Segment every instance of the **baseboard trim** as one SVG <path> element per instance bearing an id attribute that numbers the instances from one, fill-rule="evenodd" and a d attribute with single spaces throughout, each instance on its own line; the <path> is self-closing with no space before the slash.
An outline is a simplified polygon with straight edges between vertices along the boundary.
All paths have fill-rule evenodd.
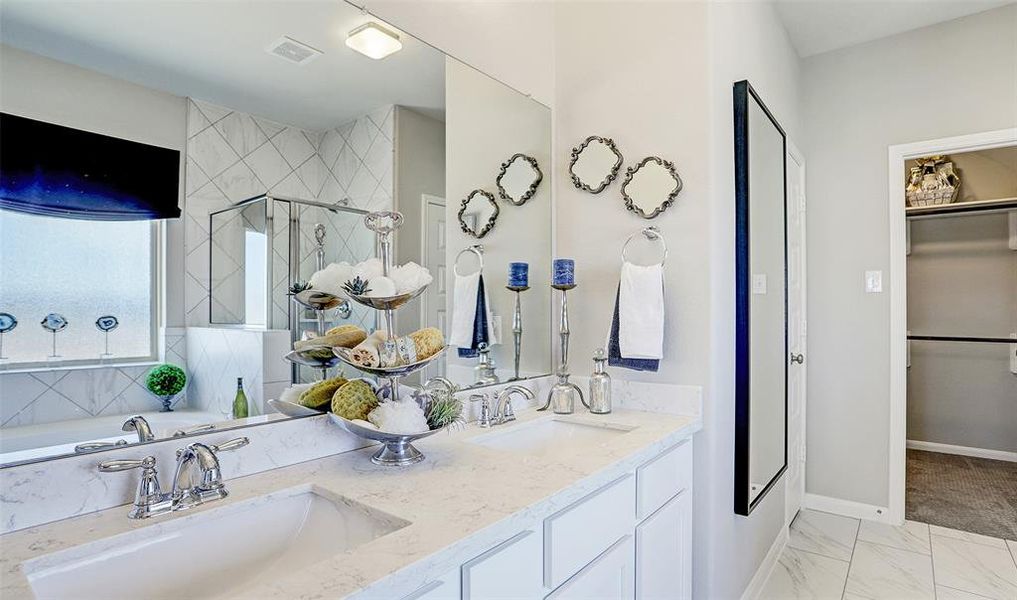
<path id="1" fill-rule="evenodd" d="M 740 600 L 756 600 L 762 592 L 765 585 L 777 564 L 782 553 L 787 544 L 789 537 L 789 527 L 782 527 L 780 533 L 774 541 L 750 582 L 741 596 Z"/>
<path id="2" fill-rule="evenodd" d="M 906 447 L 911 449 L 982 458 L 1012 462 L 1017 462 L 1017 452 L 969 447 L 915 440 L 907 440 Z"/>
<path id="3" fill-rule="evenodd" d="M 862 519 L 892 524 L 893 520 L 890 516 L 889 508 L 813 494 L 806 493 L 804 499 L 804 507 L 809 509 Z"/>

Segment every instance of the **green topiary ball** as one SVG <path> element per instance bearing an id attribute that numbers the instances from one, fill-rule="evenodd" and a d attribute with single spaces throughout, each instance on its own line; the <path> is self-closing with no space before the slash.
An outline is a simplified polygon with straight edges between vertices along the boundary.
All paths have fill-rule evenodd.
<path id="1" fill-rule="evenodd" d="M 163 364 L 155 367 L 148 373 L 146 380 L 146 386 L 148 390 L 157 396 L 170 396 L 175 395 L 183 390 L 187 379 L 184 370 L 177 366 L 172 364 Z"/>

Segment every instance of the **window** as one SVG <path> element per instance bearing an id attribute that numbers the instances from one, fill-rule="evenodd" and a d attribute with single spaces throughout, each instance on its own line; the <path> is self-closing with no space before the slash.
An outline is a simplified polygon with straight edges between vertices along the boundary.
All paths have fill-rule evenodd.
<path id="1" fill-rule="evenodd" d="M 39 216 L 0 210 L 0 311 L 15 315 L 19 325 L 4 336 L 3 347 L 7 365 L 28 367 L 58 360 L 63 363 L 84 364 L 98 362 L 105 349 L 105 335 L 96 326 L 96 319 L 111 314 L 119 320 L 119 326 L 109 333 L 109 359 L 116 362 L 157 359 L 157 221 L 88 221 Z M 67 327 L 55 335 L 57 359 L 53 359 L 54 335 L 41 326 L 44 316 L 56 312 L 68 320 Z"/>

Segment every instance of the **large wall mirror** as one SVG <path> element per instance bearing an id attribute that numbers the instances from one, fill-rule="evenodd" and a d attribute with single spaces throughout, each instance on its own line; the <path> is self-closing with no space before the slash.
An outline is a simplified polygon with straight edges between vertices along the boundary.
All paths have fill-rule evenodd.
<path id="1" fill-rule="evenodd" d="M 86 208 L 84 216 L 20 211 L 5 201 L 0 210 L 3 259 L 0 269 L 0 465 L 17 464 L 204 431 L 267 424 L 294 416 L 276 412 L 275 401 L 293 384 L 321 380 L 322 370 L 289 363 L 282 357 L 317 327 L 316 315 L 291 301 L 292 288 L 329 263 L 356 264 L 380 257 L 375 235 L 363 223 L 370 211 L 396 210 L 404 216 L 394 242 L 395 265 L 414 263 L 428 269 L 433 283 L 398 311 L 396 327 L 400 336 L 436 326 L 449 343 L 455 314 L 479 315 L 476 299 L 455 305 L 456 286 L 483 270 L 487 329 L 481 339 L 470 335 L 404 384 L 416 386 L 442 375 L 463 389 L 551 373 L 551 189 L 533 174 L 551 171 L 551 109 L 344 1 L 183 2 L 143 3 L 91 1 L 57 3 L 11 0 L 2 3 L 0 111 L 13 118 L 31 119 L 19 147 L 65 161 L 49 165 L 55 173 L 93 170 L 98 161 L 125 177 L 111 182 L 110 195 L 126 191 L 167 206 L 167 213 L 135 211 L 122 221 Z M 483 190 L 497 202 L 498 222 L 480 241 L 463 233 L 456 213 L 472 190 Z M 352 31 L 373 20 L 393 32 L 392 53 L 380 58 L 359 53 L 346 41 Z M 379 325 L 376 310 L 345 303 L 326 312 L 326 329 L 353 324 L 369 333 Z M 148 390 L 147 375 L 158 363 L 172 363 L 184 370 L 187 386 L 163 398 Z M 512 326 L 516 293 L 507 289 L 510 263 L 528 263 L 528 290 L 521 292 L 522 335 L 518 360 Z M 498 178 L 507 159 L 523 155 L 529 178 L 503 177 L 510 198 L 499 197 Z M 250 416 L 236 419 L 231 407 L 241 377 Z M 363 373 L 338 366 L 327 370 L 327 376 L 362 377 Z M 140 414 L 151 427 L 145 436 L 127 421 Z M 93 134 L 116 143 L 100 147 L 74 136 Z M 39 326 L 47 314 L 59 315 L 62 329 Z M 104 331 L 96 321 L 114 315 L 119 325 Z M 482 262 L 467 249 L 482 242 Z M 164 398 L 173 411 L 161 413 Z"/>
<path id="2" fill-rule="evenodd" d="M 747 81 L 741 81 L 734 84 L 734 133 L 736 200 L 736 419 L 734 505 L 736 514 L 748 515 L 777 482 L 786 468 L 787 344 L 786 324 L 787 302 L 785 199 L 785 133 Z"/>

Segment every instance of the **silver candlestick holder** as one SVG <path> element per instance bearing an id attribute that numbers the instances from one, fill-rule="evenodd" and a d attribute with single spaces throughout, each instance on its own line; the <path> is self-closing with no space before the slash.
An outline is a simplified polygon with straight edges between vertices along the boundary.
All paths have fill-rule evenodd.
<path id="1" fill-rule="evenodd" d="M 559 329 L 561 361 L 556 373 L 558 379 L 549 392 L 546 403 L 538 410 L 543 411 L 550 407 L 555 414 L 572 414 L 575 409 L 575 401 L 577 396 L 582 404 L 589 409 L 589 406 L 580 387 L 569 381 L 568 360 L 570 330 L 569 326 L 567 292 L 575 288 L 576 284 L 552 284 L 553 288 L 561 291 L 560 325 Z"/>
<path id="2" fill-rule="evenodd" d="M 512 286 L 510 285 L 505 288 L 516 293 L 513 316 L 512 327 L 514 342 L 514 375 L 509 381 L 520 380 L 521 343 L 523 332 L 523 326 L 521 304 L 521 292 L 528 290 L 530 286 Z"/>

